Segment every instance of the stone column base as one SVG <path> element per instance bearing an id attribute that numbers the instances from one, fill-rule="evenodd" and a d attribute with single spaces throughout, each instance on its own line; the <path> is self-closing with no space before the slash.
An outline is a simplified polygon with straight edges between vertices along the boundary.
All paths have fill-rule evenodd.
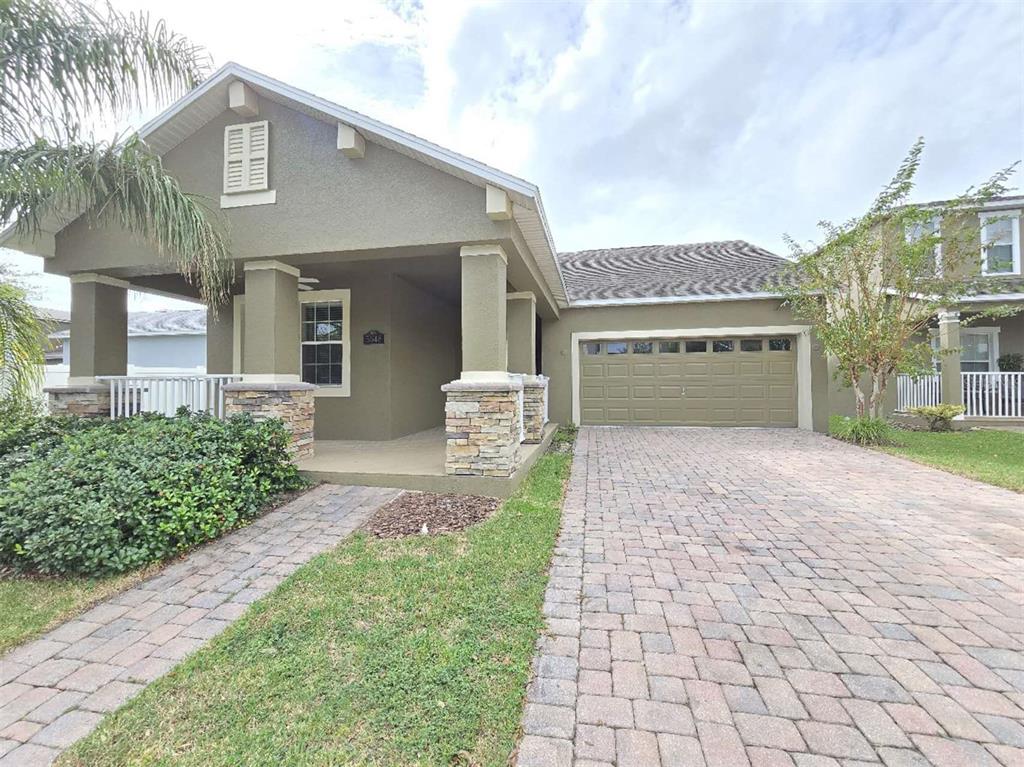
<path id="1" fill-rule="evenodd" d="M 446 410 L 446 474 L 503 477 L 512 476 L 519 464 L 519 400 L 522 384 L 517 381 L 500 382 L 468 381 L 458 380 L 440 387 L 447 395 Z"/>
<path id="2" fill-rule="evenodd" d="M 56 416 L 104 417 L 110 418 L 111 412 L 110 385 L 96 384 L 74 385 L 44 388 L 47 397 L 49 414 Z"/>
<path id="3" fill-rule="evenodd" d="M 524 388 L 523 409 L 524 443 L 538 443 L 542 441 L 544 430 L 547 420 L 547 400 L 548 378 L 544 376 L 524 376 L 523 382 Z"/>
<path id="4" fill-rule="evenodd" d="M 241 382 L 224 385 L 223 389 L 225 400 L 225 417 L 240 413 L 248 413 L 256 420 L 268 420 L 274 418 L 280 420 L 291 435 L 290 452 L 297 461 L 314 455 L 314 418 L 315 408 L 314 397 L 315 385 L 304 383 L 254 383 Z"/>

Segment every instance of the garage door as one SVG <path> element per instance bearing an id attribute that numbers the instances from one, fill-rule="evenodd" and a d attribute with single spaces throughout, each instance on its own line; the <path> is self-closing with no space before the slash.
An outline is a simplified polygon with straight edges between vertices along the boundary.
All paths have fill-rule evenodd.
<path id="1" fill-rule="evenodd" d="M 708 338 L 698 339 L 644 339 L 583 342 L 580 349 L 580 413 L 582 425 L 792 426 L 797 424 L 796 391 L 796 339 L 788 337 Z"/>

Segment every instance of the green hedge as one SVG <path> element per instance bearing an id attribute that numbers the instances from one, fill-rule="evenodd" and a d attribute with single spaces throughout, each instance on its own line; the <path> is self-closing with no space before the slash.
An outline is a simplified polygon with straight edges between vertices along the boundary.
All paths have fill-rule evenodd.
<path id="1" fill-rule="evenodd" d="M 24 571 L 48 574 L 104 575 L 124 572 L 168 557 L 213 538 L 255 516 L 272 495 L 301 486 L 301 481 L 286 451 L 289 436 L 278 421 L 256 423 L 246 415 L 224 420 L 183 412 L 172 418 L 147 414 L 119 420 L 51 418 L 39 419 L 17 432 L 0 436 L 0 563 Z"/>

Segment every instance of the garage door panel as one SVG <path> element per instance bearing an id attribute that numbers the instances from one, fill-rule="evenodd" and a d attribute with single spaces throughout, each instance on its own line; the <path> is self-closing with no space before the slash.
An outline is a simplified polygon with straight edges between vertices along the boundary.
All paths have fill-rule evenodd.
<path id="1" fill-rule="evenodd" d="M 756 344 L 745 344 L 752 351 L 743 351 L 740 341 L 733 342 L 733 351 L 713 352 L 709 337 L 706 347 L 709 351 L 686 352 L 683 344 L 637 339 L 616 342 L 614 349 L 626 349 L 625 353 L 608 355 L 606 350 L 613 345 L 603 343 L 597 355 L 581 354 L 580 379 L 580 413 L 583 424 L 653 424 L 719 426 L 796 426 L 795 352 L 770 352 L 768 342 L 762 338 L 761 351 L 756 351 Z"/>

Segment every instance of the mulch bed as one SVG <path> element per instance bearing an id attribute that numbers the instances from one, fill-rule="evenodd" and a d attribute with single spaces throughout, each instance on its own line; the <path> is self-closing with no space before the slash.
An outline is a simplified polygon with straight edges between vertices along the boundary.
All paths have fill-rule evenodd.
<path id="1" fill-rule="evenodd" d="M 378 510 L 366 524 L 367 531 L 379 538 L 396 538 L 420 534 L 434 535 L 462 530 L 489 517 L 500 505 L 499 499 L 484 496 L 430 493 L 426 492 L 406 492 Z"/>

